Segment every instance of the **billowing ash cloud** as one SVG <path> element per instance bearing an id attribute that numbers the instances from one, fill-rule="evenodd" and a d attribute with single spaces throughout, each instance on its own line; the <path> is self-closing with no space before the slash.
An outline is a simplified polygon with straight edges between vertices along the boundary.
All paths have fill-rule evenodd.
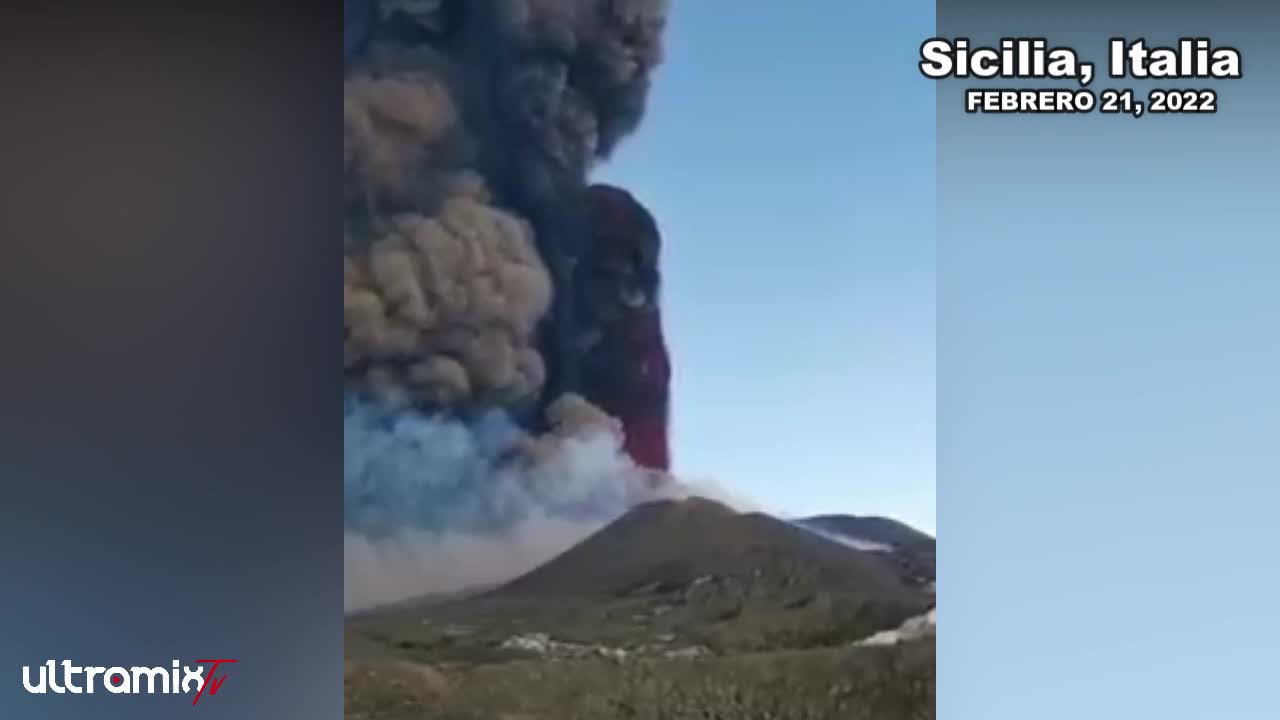
<path id="1" fill-rule="evenodd" d="M 659 62 L 666 3 L 658 0 L 385 0 L 348 3 L 348 56 L 344 111 L 344 162 L 347 194 L 346 367 L 352 385 L 381 394 L 398 387 L 406 400 L 432 408 L 528 401 L 549 379 L 551 396 L 577 386 L 571 264 L 582 248 L 583 198 L 589 169 L 640 123 L 653 69 Z M 380 250 L 388 238 L 399 247 Z"/>
<path id="2" fill-rule="evenodd" d="M 588 243 L 588 173 L 642 120 L 653 69 L 661 62 L 666 0 L 346 0 L 344 98 L 344 360 L 346 387 L 344 480 L 349 608 L 500 580 L 546 559 L 634 504 L 673 489 L 628 460 L 617 423 L 578 395 L 581 326 L 573 276 Z"/>
<path id="3" fill-rule="evenodd" d="M 365 387 L 385 402 L 444 409 L 469 401 L 487 406 L 504 405 L 533 396 L 545 378 L 543 359 L 533 344 L 536 327 L 549 306 L 553 288 L 534 248 L 527 224 L 511 214 L 470 196 L 456 195 L 444 200 L 436 216 L 403 215 L 392 221 L 387 233 L 358 258 L 347 258 L 345 284 L 346 349 L 348 365 L 370 362 L 364 369 Z"/>

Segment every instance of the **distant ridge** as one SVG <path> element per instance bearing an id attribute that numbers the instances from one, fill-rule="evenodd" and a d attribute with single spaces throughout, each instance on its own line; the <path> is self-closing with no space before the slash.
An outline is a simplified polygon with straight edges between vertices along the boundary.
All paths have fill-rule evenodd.
<path id="1" fill-rule="evenodd" d="M 853 540 L 882 544 L 892 549 L 888 555 L 889 563 L 904 580 L 917 584 L 923 581 L 933 581 L 936 577 L 936 541 L 934 537 L 898 521 L 877 516 L 833 515 L 821 515 L 795 521 L 800 525 L 824 533 Z"/>
<path id="2" fill-rule="evenodd" d="M 845 536 L 898 547 L 934 542 L 936 538 L 904 523 L 886 517 L 832 514 L 809 517 L 796 521 L 803 525 Z"/>

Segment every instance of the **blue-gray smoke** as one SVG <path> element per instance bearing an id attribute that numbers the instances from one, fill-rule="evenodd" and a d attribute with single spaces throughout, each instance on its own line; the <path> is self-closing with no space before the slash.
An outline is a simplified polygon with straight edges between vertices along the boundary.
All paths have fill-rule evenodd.
<path id="1" fill-rule="evenodd" d="M 492 411 L 469 423 L 427 416 L 413 411 L 393 410 L 353 397 L 347 397 L 344 412 L 344 515 L 346 530 L 378 540 L 406 530 L 431 533 L 499 534 L 532 518 L 580 522 L 609 520 L 635 502 L 641 474 L 620 450 L 616 439 L 603 433 L 589 437 L 565 439 L 560 450 L 536 464 L 512 462 L 523 434 L 501 411 Z"/>
<path id="2" fill-rule="evenodd" d="M 658 497 L 647 472 L 636 467 L 621 450 L 618 439 L 606 431 L 582 437 L 561 437 L 532 455 L 521 450 L 528 438 L 499 410 L 467 422 L 388 408 L 352 396 L 346 398 L 344 417 L 344 605 L 348 612 L 430 595 L 490 586 L 513 578 L 554 557 L 638 503 Z"/>

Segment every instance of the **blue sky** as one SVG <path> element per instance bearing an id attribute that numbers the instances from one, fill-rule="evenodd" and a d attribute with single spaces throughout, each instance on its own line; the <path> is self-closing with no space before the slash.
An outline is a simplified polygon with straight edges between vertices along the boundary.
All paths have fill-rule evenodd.
<path id="1" fill-rule="evenodd" d="M 934 85 L 916 72 L 918 46 L 934 29 L 933 3 L 864 4 L 808 1 L 789 4 L 715 1 L 675 3 L 667 35 L 668 59 L 658 72 L 646 121 L 595 178 L 627 186 L 655 212 L 664 233 L 664 316 L 675 365 L 673 455 L 679 473 L 710 478 L 782 515 L 839 512 L 889 515 L 935 532 L 935 192 Z"/>

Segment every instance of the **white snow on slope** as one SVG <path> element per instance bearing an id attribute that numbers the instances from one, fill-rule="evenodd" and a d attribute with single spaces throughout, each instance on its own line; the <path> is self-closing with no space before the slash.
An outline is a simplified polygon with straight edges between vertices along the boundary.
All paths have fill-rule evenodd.
<path id="1" fill-rule="evenodd" d="M 936 607 L 921 615 L 910 618 L 897 628 L 879 632 L 856 643 L 860 646 L 887 646 L 931 636 L 936 633 Z"/>

